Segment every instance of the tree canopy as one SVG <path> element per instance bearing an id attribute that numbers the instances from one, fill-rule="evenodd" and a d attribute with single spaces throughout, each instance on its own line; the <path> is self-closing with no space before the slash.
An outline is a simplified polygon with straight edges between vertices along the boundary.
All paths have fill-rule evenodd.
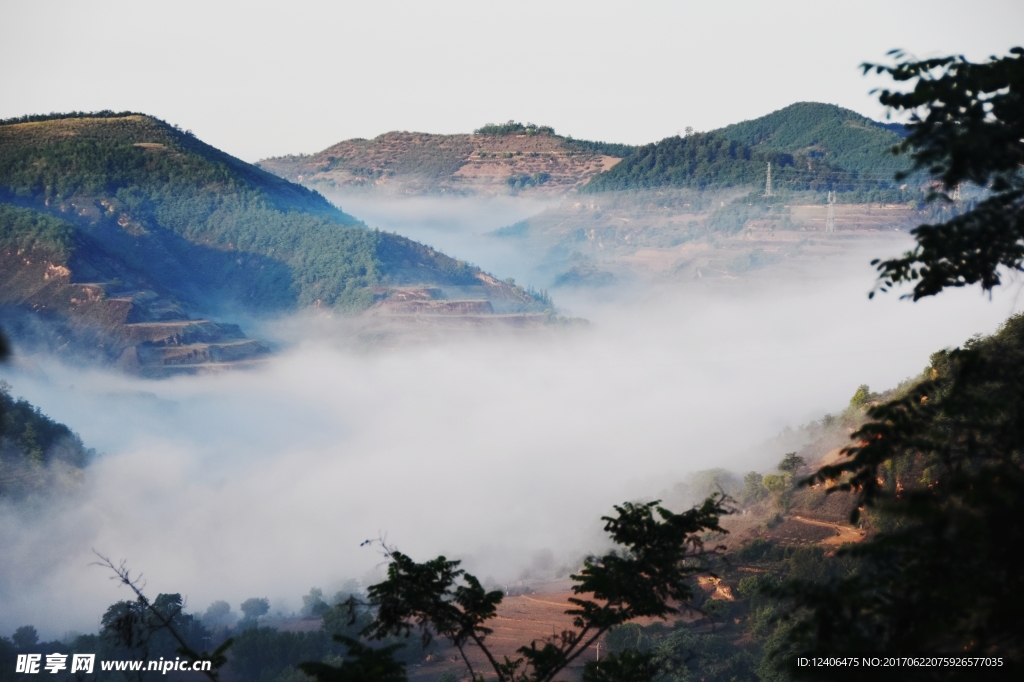
<path id="1" fill-rule="evenodd" d="M 798 102 L 761 117 L 727 126 L 714 132 L 753 147 L 762 146 L 792 154 L 801 154 L 821 159 L 833 167 L 891 181 L 892 174 L 907 167 L 906 161 L 889 153 L 892 146 L 900 142 L 905 133 L 903 126 L 888 126 L 836 105 L 812 102 Z"/>

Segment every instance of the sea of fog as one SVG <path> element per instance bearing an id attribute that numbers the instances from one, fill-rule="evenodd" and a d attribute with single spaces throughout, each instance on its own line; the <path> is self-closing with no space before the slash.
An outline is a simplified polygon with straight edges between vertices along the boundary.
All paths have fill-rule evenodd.
<path id="1" fill-rule="evenodd" d="M 346 342 L 347 321 L 322 315 L 263 321 L 249 331 L 275 341 L 282 350 L 259 369 L 152 381 L 28 356 L 0 371 L 14 391 L 73 429 L 99 453 L 74 494 L 0 507 L 0 636 L 31 623 L 48 639 L 69 631 L 94 632 L 107 605 L 132 596 L 94 562 L 93 549 L 145 574 L 147 593 L 181 592 L 192 611 L 203 611 L 213 601 L 269 596 L 273 610 L 291 611 L 314 585 L 330 593 L 351 577 L 366 583 L 380 576 L 382 557 L 362 541 L 382 537 L 419 560 L 443 554 L 464 559 L 469 570 L 499 583 L 577 560 L 588 551 L 601 549 L 600 517 L 621 501 L 656 497 L 693 471 L 713 467 L 770 471 L 783 453 L 763 445 L 782 430 L 842 409 L 860 383 L 881 390 L 923 370 L 931 352 L 992 331 L 1016 308 L 1017 284 L 988 299 L 975 290 L 956 291 L 914 304 L 889 295 L 866 299 L 873 282 L 869 260 L 894 244 L 866 242 L 840 256 L 809 265 L 785 278 L 754 278 L 707 286 L 671 283 L 626 291 L 551 292 L 566 313 L 587 318 L 590 324 L 523 333 L 460 334 L 427 343 L 390 343 L 374 350 Z M 539 209 L 536 205 L 420 201 L 381 205 L 342 205 L 369 223 L 418 238 L 492 271 L 530 284 L 530 260 L 479 235 Z"/>

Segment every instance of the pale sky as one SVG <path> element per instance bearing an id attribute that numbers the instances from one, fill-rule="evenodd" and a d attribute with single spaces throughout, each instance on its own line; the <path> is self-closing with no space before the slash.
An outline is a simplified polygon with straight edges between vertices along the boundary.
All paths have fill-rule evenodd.
<path id="1" fill-rule="evenodd" d="M 202 139 L 248 161 L 281 154 L 315 152 L 341 140 L 399 130 L 453 133 L 511 119 L 550 125 L 563 135 L 616 142 L 647 143 L 676 133 L 688 125 L 702 131 L 762 115 L 796 101 L 830 101 L 879 119 L 884 114 L 869 92 L 879 81 L 861 76 L 857 65 L 866 60 L 884 60 L 886 51 L 899 46 L 921 57 L 959 52 L 976 61 L 1024 42 L 1024 3 L 1019 0 L 975 0 L 969 3 L 934 0 L 643 2 L 476 1 L 270 2 L 79 2 L 0 0 L 0 118 L 55 111 L 114 109 L 142 111 L 192 130 Z"/>

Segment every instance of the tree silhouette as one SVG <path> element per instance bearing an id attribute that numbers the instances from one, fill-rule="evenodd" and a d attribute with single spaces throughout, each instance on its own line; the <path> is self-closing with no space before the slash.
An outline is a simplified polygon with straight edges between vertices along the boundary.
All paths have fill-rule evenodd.
<path id="1" fill-rule="evenodd" d="M 896 112 L 910 112 L 909 134 L 895 151 L 909 154 L 916 170 L 927 170 L 936 181 L 930 198 L 952 203 L 951 192 L 965 182 L 986 190 L 983 199 L 971 208 L 940 224 L 918 226 L 911 232 L 919 244 L 900 258 L 874 262 L 880 274 L 880 289 L 884 291 L 901 282 L 914 282 L 913 300 L 936 294 L 945 288 L 979 284 L 987 291 L 1001 283 L 1000 266 L 1020 271 L 1024 265 L 1024 176 L 1020 175 L 1024 159 L 1024 48 L 1015 47 L 1009 55 L 978 64 L 957 56 L 917 61 L 896 50 L 891 53 L 897 61 L 892 65 L 863 64 L 863 70 L 891 76 L 897 83 L 915 83 L 911 92 L 881 91 L 880 102 Z"/>
<path id="2" fill-rule="evenodd" d="M 473 681 L 484 679 L 467 657 L 469 647 L 479 648 L 499 682 L 550 682 L 613 627 L 641 617 L 663 618 L 684 610 L 697 610 L 691 603 L 693 596 L 692 578 L 711 571 L 710 561 L 719 548 L 706 549 L 702 537 L 709 533 L 725 533 L 719 524 L 720 517 L 731 512 L 725 499 L 715 494 L 701 505 L 683 513 L 673 513 L 654 502 L 643 504 L 626 503 L 616 507 L 617 516 L 603 517 L 605 528 L 619 549 L 598 557 L 589 557 L 574 581 L 572 607 L 565 612 L 573 618 L 573 627 L 543 641 L 525 644 L 518 649 L 519 658 L 498 660 L 490 649 L 487 637 L 493 632 L 487 625 L 504 597 L 500 591 L 486 591 L 478 579 L 459 567 L 460 562 L 440 557 L 420 564 L 392 548 L 384 547 L 389 563 L 387 580 L 369 588 L 368 605 L 376 611 L 376 618 L 362 633 L 373 641 L 418 634 L 425 645 L 438 636 L 457 648 Z M 301 665 L 302 670 L 322 682 L 356 679 L 357 670 L 375 669 L 397 681 L 401 672 L 389 664 L 388 649 L 372 649 L 340 636 L 335 638 L 349 645 L 350 659 L 338 667 L 312 663 Z M 584 679 L 595 682 L 618 680 L 640 682 L 653 679 L 657 671 L 650 654 L 627 651 L 584 666 Z M 354 597 L 347 605 L 352 610 L 358 605 Z"/>

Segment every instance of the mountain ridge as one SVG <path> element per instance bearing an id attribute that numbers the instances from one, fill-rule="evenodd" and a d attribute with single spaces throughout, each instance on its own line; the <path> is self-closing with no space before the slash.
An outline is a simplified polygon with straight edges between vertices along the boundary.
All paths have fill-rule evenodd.
<path id="1" fill-rule="evenodd" d="M 901 203 L 910 199 L 905 186 L 893 179 L 897 171 L 906 169 L 908 163 L 890 152 L 902 138 L 893 128 L 837 106 L 810 102 L 799 102 L 761 117 L 703 133 L 671 137 L 640 147 L 612 168 L 593 177 L 580 191 L 586 193 L 657 188 L 662 187 L 716 189 L 744 186 L 766 186 L 768 163 L 772 164 L 773 191 L 834 191 L 859 195 L 859 200 L 874 203 Z"/>
<path id="2" fill-rule="evenodd" d="M 373 138 L 344 140 L 313 154 L 263 158 L 257 165 L 287 179 L 326 191 L 390 191 L 399 194 L 518 194 L 563 195 L 573 191 L 589 192 L 661 186 L 715 188 L 764 183 L 767 161 L 772 161 L 780 186 L 817 191 L 829 189 L 845 192 L 894 189 L 892 176 L 907 163 L 889 152 L 906 132 L 899 124 L 878 122 L 833 104 L 798 102 L 757 118 L 689 136 L 699 141 L 719 141 L 716 147 L 729 146 L 728 154 L 755 165 L 740 169 L 741 164 L 681 163 L 648 158 L 662 156 L 668 147 L 685 147 L 687 138 L 676 136 L 639 146 L 578 140 L 558 135 L 549 127 L 518 123 L 488 124 L 469 134 L 442 135 L 392 131 Z M 709 156 L 707 148 L 683 156 Z M 640 177 L 633 177 L 637 166 L 647 167 Z M 885 200 L 896 200 L 891 191 Z"/>
<path id="3" fill-rule="evenodd" d="M 0 283 L 1 317 L 18 339 L 49 348 L 78 347 L 86 356 L 114 361 L 140 371 L 246 361 L 267 354 L 268 346 L 245 337 L 237 326 L 213 322 L 208 315 L 238 308 L 256 314 L 277 313 L 309 307 L 355 312 L 386 303 L 396 287 L 431 286 L 443 297 L 488 299 L 499 312 L 543 310 L 548 304 L 528 292 L 487 275 L 475 267 L 400 236 L 370 229 L 317 193 L 241 161 L 160 120 L 140 114 L 48 116 L 0 124 L 0 255 L 5 263 Z M 41 316 L 52 323 L 48 333 L 32 335 Z"/>

